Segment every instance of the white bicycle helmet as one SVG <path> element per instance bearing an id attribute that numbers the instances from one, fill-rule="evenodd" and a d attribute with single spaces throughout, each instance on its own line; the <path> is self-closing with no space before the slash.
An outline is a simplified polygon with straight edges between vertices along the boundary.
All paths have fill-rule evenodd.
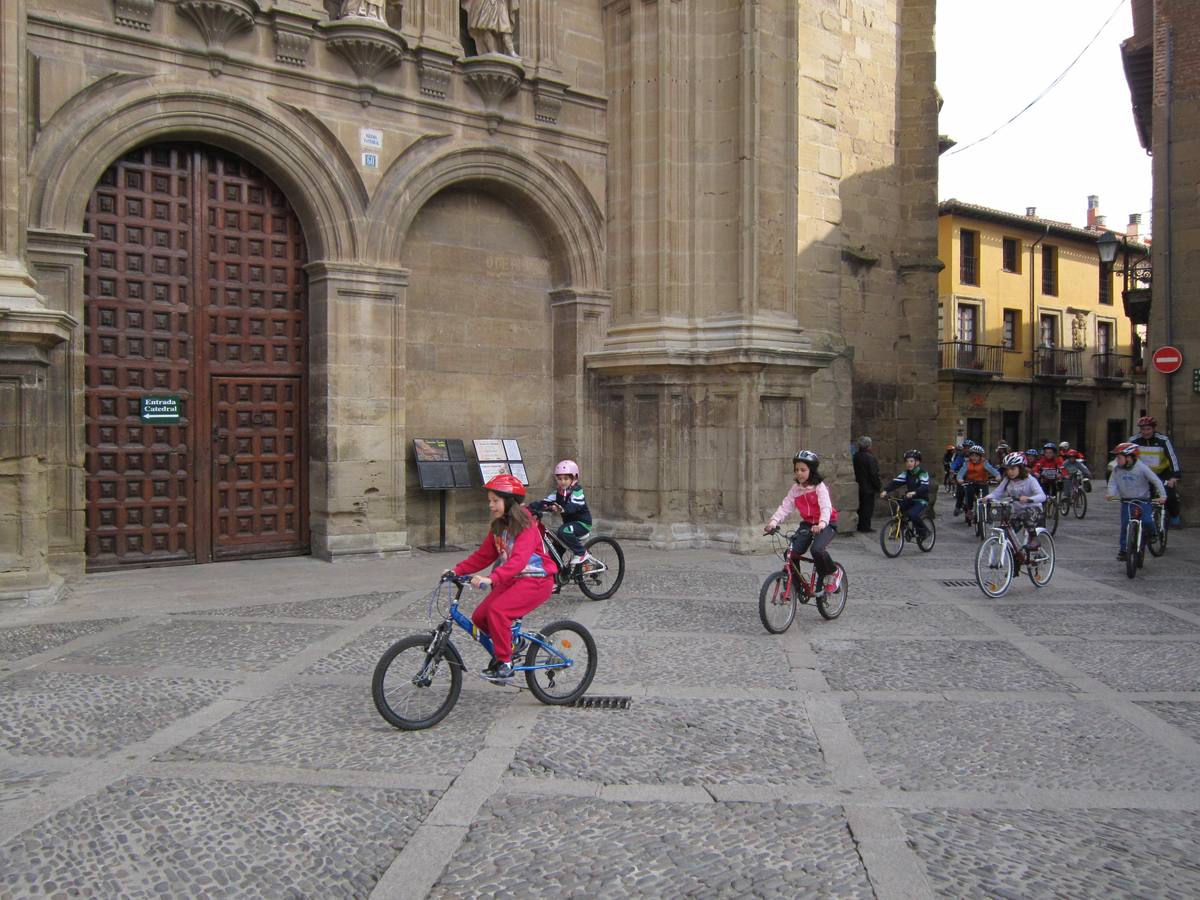
<path id="1" fill-rule="evenodd" d="M 1004 459 L 1004 463 L 1005 467 L 1018 466 L 1022 466 L 1028 464 L 1024 453 L 1016 452 L 1007 455 Z"/>

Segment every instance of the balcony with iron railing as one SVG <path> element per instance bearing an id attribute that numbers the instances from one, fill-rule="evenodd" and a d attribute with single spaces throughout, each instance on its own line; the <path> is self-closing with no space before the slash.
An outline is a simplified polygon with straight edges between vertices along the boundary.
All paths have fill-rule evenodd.
<path id="1" fill-rule="evenodd" d="M 1135 361 L 1133 356 L 1113 353 L 1095 353 L 1093 357 L 1093 376 L 1097 381 L 1117 384 L 1134 381 L 1134 367 Z"/>
<path id="2" fill-rule="evenodd" d="M 1033 371 L 1035 379 L 1062 382 L 1082 379 L 1082 350 L 1044 347 L 1039 347 L 1035 352 L 1034 367 Z"/>
<path id="3" fill-rule="evenodd" d="M 1003 374 L 1003 347 L 963 341 L 939 342 L 941 371 L 956 375 L 984 379 L 998 377 Z"/>

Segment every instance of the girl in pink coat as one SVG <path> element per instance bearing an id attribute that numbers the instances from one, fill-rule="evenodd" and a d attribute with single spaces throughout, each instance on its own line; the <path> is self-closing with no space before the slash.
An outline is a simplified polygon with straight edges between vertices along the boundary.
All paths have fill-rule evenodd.
<path id="1" fill-rule="evenodd" d="M 810 549 L 818 574 L 823 578 L 825 591 L 830 594 L 836 593 L 841 585 L 842 572 L 832 559 L 827 549 L 836 533 L 837 511 L 832 505 L 828 488 L 819 472 L 819 455 L 810 450 L 802 450 L 793 457 L 794 483 L 765 528 L 763 533 L 772 533 L 794 511 L 799 513 L 802 522 L 792 541 L 792 551 L 800 555 Z"/>

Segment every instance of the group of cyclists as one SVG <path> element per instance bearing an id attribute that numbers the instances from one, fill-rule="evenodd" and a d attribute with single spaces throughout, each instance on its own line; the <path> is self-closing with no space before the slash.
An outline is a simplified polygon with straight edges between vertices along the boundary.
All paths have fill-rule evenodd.
<path id="1" fill-rule="evenodd" d="M 1057 503 L 1066 488 L 1076 479 L 1084 491 L 1090 492 L 1092 474 L 1083 455 L 1067 441 L 1044 443 L 1041 449 L 1015 450 L 1002 440 L 995 449 L 995 464 L 989 459 L 986 449 L 968 438 L 946 446 L 943 458 L 944 482 L 955 491 L 954 516 L 963 515 L 970 521 L 977 497 L 986 492 L 988 500 L 1013 499 L 1028 535 L 1028 547 L 1036 549 L 1035 528 L 1047 499 Z M 1179 461 L 1169 437 L 1157 431 L 1157 420 L 1151 415 L 1138 419 L 1138 433 L 1113 448 L 1113 471 L 1108 480 L 1107 499 L 1136 501 L 1141 506 L 1153 538 L 1153 519 L 1148 510 L 1151 502 L 1166 504 L 1169 524 L 1179 525 L 1178 483 L 1181 476 Z M 1130 504 L 1122 504 L 1119 560 L 1126 559 L 1125 536 Z M 903 509 L 914 520 L 925 511 L 911 503 Z M 895 480 L 888 488 L 900 486 Z"/>

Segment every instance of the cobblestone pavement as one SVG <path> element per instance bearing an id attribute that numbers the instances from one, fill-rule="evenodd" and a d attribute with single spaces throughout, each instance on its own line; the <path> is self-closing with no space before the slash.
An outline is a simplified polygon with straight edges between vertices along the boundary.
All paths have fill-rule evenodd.
<path id="1" fill-rule="evenodd" d="M 974 539 L 942 499 L 937 547 L 885 561 L 874 535 L 840 535 L 832 549 L 849 573 L 848 609 L 831 623 L 806 604 L 785 636 L 768 635 L 757 620 L 757 589 L 776 564 L 772 557 L 626 547 L 628 576 L 615 598 L 594 604 L 570 589 L 528 618 L 531 625 L 572 617 L 592 629 L 600 651 L 594 693 L 630 696 L 628 710 L 543 707 L 528 693 L 467 678 L 460 702 L 443 722 L 427 732 L 396 732 L 374 710 L 368 685 L 375 662 L 390 642 L 428 626 L 425 598 L 446 556 L 337 564 L 289 559 L 94 575 L 74 584 L 68 602 L 51 607 L 0 606 L 0 899 L 32 896 L 137 897 L 658 897 L 1059 897 L 1200 896 L 1200 531 L 1175 532 L 1167 554 L 1129 581 L 1115 558 L 1117 509 L 1095 502 L 1085 521 L 1065 520 L 1057 534 L 1058 569 L 1045 589 L 1019 576 L 1006 598 L 990 601 L 973 584 Z M 473 671 L 487 662 L 477 645 L 455 641 Z"/>

